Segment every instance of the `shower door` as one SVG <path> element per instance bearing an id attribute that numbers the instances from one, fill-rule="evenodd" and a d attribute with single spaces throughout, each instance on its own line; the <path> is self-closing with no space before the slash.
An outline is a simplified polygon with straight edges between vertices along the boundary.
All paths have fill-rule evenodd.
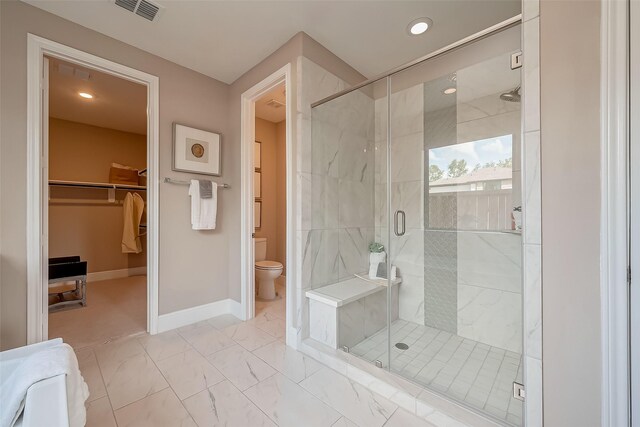
<path id="1" fill-rule="evenodd" d="M 522 425 L 522 402 L 513 397 L 514 383 L 522 383 L 522 308 L 520 158 L 521 119 L 520 110 L 520 69 L 511 70 L 511 55 L 519 49 L 519 31 L 501 33 L 499 40 L 486 40 L 438 59 L 421 63 L 389 77 L 388 149 L 389 233 L 382 229 L 380 234 L 389 236 L 389 262 L 402 283 L 390 287 L 397 299 L 390 298 L 389 370 L 423 386 L 452 398 L 473 409 L 512 425 Z"/>
<path id="2" fill-rule="evenodd" d="M 316 301 L 309 302 L 320 332 L 310 333 L 328 344 L 392 372 L 506 425 L 522 425 L 522 401 L 512 396 L 522 381 L 522 266 L 520 158 L 521 132 L 520 69 L 511 69 L 512 55 L 520 50 L 520 26 L 515 26 L 313 106 L 310 173 L 301 174 L 312 196 L 309 217 L 302 215 L 305 261 L 303 279 L 307 288 L 338 300 L 334 309 Z"/>

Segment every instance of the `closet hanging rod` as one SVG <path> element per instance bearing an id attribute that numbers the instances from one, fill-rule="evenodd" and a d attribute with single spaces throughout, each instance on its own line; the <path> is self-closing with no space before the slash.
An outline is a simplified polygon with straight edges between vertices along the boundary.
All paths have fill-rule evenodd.
<path id="1" fill-rule="evenodd" d="M 145 191 L 148 189 L 144 186 L 132 185 L 125 184 L 107 183 L 84 182 L 78 181 L 49 180 L 49 186 L 67 187 L 84 188 L 113 189 L 116 190 L 124 190 Z"/>
<path id="2" fill-rule="evenodd" d="M 164 181 L 165 183 L 188 186 L 191 184 L 190 181 L 188 181 L 176 180 L 165 176 Z M 225 183 L 221 183 L 223 184 L 218 184 L 218 187 L 224 188 L 226 189 L 230 188 L 230 185 Z"/>

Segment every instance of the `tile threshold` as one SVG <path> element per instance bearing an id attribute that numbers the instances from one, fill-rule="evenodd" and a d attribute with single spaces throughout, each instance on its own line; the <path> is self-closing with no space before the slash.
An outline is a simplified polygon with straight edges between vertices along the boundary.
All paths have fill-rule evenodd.
<path id="1" fill-rule="evenodd" d="M 498 427 L 513 426 L 501 419 L 495 418 L 488 414 L 481 413 L 476 409 L 454 400 L 435 391 L 414 383 L 391 372 L 379 368 L 353 355 L 337 350 L 311 339 L 307 338 L 300 343 L 297 350 L 341 374 L 351 380 L 386 398 L 410 413 L 428 421 L 438 427 L 460 426 L 479 427 Z"/>

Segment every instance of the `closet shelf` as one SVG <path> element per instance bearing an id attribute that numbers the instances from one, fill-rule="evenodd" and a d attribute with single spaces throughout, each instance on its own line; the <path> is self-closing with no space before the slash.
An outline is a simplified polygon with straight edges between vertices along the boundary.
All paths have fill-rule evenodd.
<path id="1" fill-rule="evenodd" d="M 106 183 L 90 182 L 74 181 L 54 180 L 49 180 L 49 186 L 65 187 L 88 188 L 110 189 L 119 190 L 130 190 L 145 191 L 147 190 L 146 186 L 131 185 L 123 184 Z"/>

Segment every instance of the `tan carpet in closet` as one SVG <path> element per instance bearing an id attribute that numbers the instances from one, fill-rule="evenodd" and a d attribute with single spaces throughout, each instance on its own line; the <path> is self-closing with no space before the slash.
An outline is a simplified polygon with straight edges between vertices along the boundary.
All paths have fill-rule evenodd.
<path id="1" fill-rule="evenodd" d="M 87 284 L 87 307 L 69 308 L 49 314 L 49 338 L 62 337 L 64 341 L 76 349 L 103 343 L 113 339 L 146 331 L 146 276 L 133 276 L 124 278 L 92 282 Z"/>

